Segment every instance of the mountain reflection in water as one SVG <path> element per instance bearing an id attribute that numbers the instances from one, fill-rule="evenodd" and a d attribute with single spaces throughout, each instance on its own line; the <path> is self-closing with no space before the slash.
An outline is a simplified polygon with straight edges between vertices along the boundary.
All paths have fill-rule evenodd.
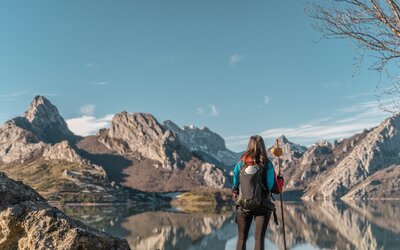
<path id="1" fill-rule="evenodd" d="M 72 217 L 100 230 L 127 239 L 132 249 L 146 250 L 161 249 L 235 249 L 237 230 L 234 220 L 234 213 L 230 208 L 214 212 L 182 213 L 171 207 L 129 207 L 125 206 L 105 207 L 64 207 L 63 211 Z M 307 202 L 285 203 L 285 214 L 287 241 L 288 249 L 400 249 L 400 201 L 364 201 L 362 202 L 341 203 L 322 202 L 324 203 Z M 266 249 L 283 249 L 283 239 L 280 226 L 276 227 L 271 218 L 266 241 Z M 248 249 L 253 249 L 254 239 L 251 235 L 248 244 Z"/>

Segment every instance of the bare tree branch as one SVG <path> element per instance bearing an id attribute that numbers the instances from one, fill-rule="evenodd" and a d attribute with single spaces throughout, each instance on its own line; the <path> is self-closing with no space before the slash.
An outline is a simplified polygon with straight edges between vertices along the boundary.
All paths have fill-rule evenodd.
<path id="1" fill-rule="evenodd" d="M 313 26 L 316 30 L 321 32 L 323 38 L 336 39 L 349 38 L 355 42 L 356 47 L 356 51 L 361 51 L 359 63 L 361 62 L 366 54 L 376 59 L 368 69 L 377 71 L 380 73 L 389 68 L 388 65 L 395 65 L 395 69 L 399 69 L 400 55 L 400 4 L 398 0 L 329 0 L 321 2 L 316 0 L 305 12 L 317 21 Z M 400 79 L 397 72 L 394 72 L 394 77 L 387 78 L 392 80 L 389 86 L 382 89 L 380 97 L 386 95 L 393 98 L 393 107 L 392 112 L 396 112 L 400 110 Z M 389 67 L 392 71 L 394 67 Z M 393 76 L 393 74 L 388 75 Z"/>

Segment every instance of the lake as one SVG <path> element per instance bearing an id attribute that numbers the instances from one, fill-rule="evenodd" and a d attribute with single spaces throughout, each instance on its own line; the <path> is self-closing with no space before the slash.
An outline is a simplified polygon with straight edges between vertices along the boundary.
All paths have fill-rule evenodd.
<path id="1" fill-rule="evenodd" d="M 169 206 L 159 207 L 142 206 L 138 207 L 120 206 L 85 207 L 77 206 L 70 206 L 62 208 L 68 215 L 102 231 L 127 239 L 132 249 L 149 250 L 161 249 L 165 250 L 176 249 L 235 249 L 237 237 L 237 229 L 234 221 L 235 213 L 230 207 L 226 207 L 214 209 L 210 207 L 203 212 L 185 213 Z M 346 203 L 340 202 L 336 203 L 328 202 L 319 203 L 313 202 L 288 202 L 284 204 L 287 244 L 289 249 L 400 249 L 400 201 L 365 201 Z M 271 218 L 266 239 L 266 249 L 283 249 L 283 237 L 281 231 L 281 225 L 276 226 Z M 253 249 L 254 239 L 252 236 L 248 241 L 248 249 Z"/>

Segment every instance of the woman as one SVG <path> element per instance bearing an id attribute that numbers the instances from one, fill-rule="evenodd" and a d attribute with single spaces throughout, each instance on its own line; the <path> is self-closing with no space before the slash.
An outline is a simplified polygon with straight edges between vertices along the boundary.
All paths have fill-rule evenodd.
<path id="1" fill-rule="evenodd" d="M 273 165 L 268 159 L 263 138 L 257 135 L 250 137 L 247 149 L 243 154 L 234 169 L 233 190 L 233 197 L 236 202 L 238 210 L 237 213 L 236 220 L 238 227 L 238 233 L 237 250 L 245 250 L 250 227 L 253 217 L 255 220 L 255 249 L 260 250 L 264 249 L 264 240 L 271 213 L 276 209 L 271 199 L 271 193 L 278 193 L 282 192 L 283 182 L 283 178 L 279 176 L 277 179 Z M 249 206 L 245 203 L 240 190 L 244 193 L 251 193 L 245 183 L 250 179 L 257 180 L 261 185 L 254 185 L 261 194 L 261 202 L 255 202 L 256 205 Z M 260 174 L 255 178 L 247 177 L 258 173 Z M 244 179 L 247 178 L 241 185 L 240 180 L 240 176 Z M 258 191 L 254 191 L 253 194 L 253 195 Z"/>

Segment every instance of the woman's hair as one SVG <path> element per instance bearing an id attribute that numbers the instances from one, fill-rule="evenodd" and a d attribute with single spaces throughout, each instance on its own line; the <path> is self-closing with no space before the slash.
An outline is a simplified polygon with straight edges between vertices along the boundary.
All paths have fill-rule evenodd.
<path id="1" fill-rule="evenodd" d="M 254 164 L 265 166 L 265 165 L 269 162 L 264 141 L 262 137 L 258 135 L 254 135 L 256 136 L 251 136 L 249 140 L 248 146 L 245 152 L 242 154 L 241 159 L 244 163 L 248 162 L 248 159 L 251 159 L 253 165 Z"/>

